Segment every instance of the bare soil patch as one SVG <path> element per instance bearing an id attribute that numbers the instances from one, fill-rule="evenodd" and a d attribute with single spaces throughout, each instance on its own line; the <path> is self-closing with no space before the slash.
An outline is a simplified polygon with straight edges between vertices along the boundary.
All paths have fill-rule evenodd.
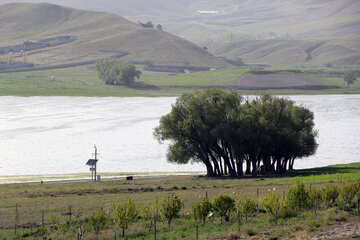
<path id="1" fill-rule="evenodd" d="M 331 229 L 326 231 L 316 235 L 319 235 L 310 239 L 314 240 L 333 239 L 343 239 L 349 237 L 353 238 L 354 239 L 360 239 L 360 221 L 356 222 L 344 223 L 337 226 L 333 226 Z"/>
<path id="2" fill-rule="evenodd" d="M 322 89 L 334 87 L 335 86 L 329 86 L 317 80 L 303 76 L 291 74 L 267 74 L 255 75 L 243 74 L 236 82 L 236 86 L 246 89 L 265 89 L 286 88 L 309 89 Z"/>

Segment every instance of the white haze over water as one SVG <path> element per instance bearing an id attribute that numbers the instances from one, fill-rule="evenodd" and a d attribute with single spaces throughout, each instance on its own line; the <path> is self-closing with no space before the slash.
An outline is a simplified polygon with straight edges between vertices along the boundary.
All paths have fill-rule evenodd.
<path id="1" fill-rule="evenodd" d="M 96 144 L 100 153 L 98 168 L 99 172 L 166 172 L 193 171 L 205 171 L 205 167 L 199 164 L 175 165 L 166 162 L 167 144 L 160 145 L 153 137 L 153 130 L 158 124 L 161 116 L 168 113 L 176 98 L 139 98 L 57 97 L 0 97 L 0 176 L 19 175 L 56 174 L 88 172 L 88 168 L 85 164 L 88 158 L 92 158 L 93 145 Z M 360 153 L 360 95 L 322 95 L 320 96 L 288 96 L 293 100 L 310 108 L 315 114 L 315 126 L 319 131 L 319 147 L 315 156 L 295 161 L 295 168 L 306 168 L 345 163 L 358 162 Z"/>

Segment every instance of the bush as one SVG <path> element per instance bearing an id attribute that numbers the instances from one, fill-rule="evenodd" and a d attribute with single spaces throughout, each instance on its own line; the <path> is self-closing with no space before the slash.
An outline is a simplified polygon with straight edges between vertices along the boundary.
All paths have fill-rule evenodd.
<path id="1" fill-rule="evenodd" d="M 195 221 L 201 221 L 204 225 L 205 223 L 207 218 L 212 208 L 212 207 L 211 203 L 207 197 L 205 197 L 196 202 L 194 202 L 191 206 L 191 214 Z"/>
<path id="2" fill-rule="evenodd" d="M 287 208 L 283 208 L 280 212 L 279 211 L 278 218 L 286 219 L 291 218 L 293 218 L 298 216 L 298 212 L 296 210 Z"/>
<path id="3" fill-rule="evenodd" d="M 337 186 L 333 185 L 326 185 L 326 187 L 322 188 L 320 192 L 322 201 L 326 208 L 333 206 L 336 202 L 337 199 L 339 195 L 339 191 Z"/>
<path id="4" fill-rule="evenodd" d="M 245 231 L 247 235 L 252 236 L 256 235 L 256 233 L 257 233 L 255 229 L 251 228 L 247 228 Z"/>
<path id="5" fill-rule="evenodd" d="M 157 206 L 158 207 L 156 203 L 149 203 L 151 204 L 146 204 L 142 205 L 142 225 L 150 230 L 148 231 L 150 232 L 153 225 L 153 222 L 154 216 L 157 210 Z"/>
<path id="6" fill-rule="evenodd" d="M 94 231 L 97 236 L 97 239 L 101 230 L 105 227 L 107 222 L 107 218 L 105 212 L 101 210 L 100 210 L 96 212 L 95 212 L 90 216 L 89 220 L 90 224 L 92 227 Z"/>
<path id="7" fill-rule="evenodd" d="M 177 195 L 172 194 L 162 200 L 161 204 L 161 208 L 160 210 L 164 217 L 168 222 L 169 227 L 171 223 L 171 222 L 174 218 L 178 217 L 179 213 L 183 206 L 183 202 L 179 199 Z"/>
<path id="8" fill-rule="evenodd" d="M 348 206 L 352 204 L 351 203 L 356 195 L 357 195 L 359 190 L 359 186 L 357 182 L 347 182 L 340 185 L 339 191 L 340 201 Z"/>
<path id="9" fill-rule="evenodd" d="M 235 211 L 235 200 L 231 197 L 227 195 L 218 194 L 213 200 L 212 206 L 215 213 L 219 216 L 220 216 L 222 222 L 223 217 L 227 216 L 226 215 L 230 216 L 230 213 L 234 211 Z"/>
<path id="10" fill-rule="evenodd" d="M 315 221 L 312 221 L 308 222 L 308 225 L 311 231 L 315 230 L 315 229 L 320 227 L 321 226 L 320 222 Z"/>
<path id="11" fill-rule="evenodd" d="M 246 221 L 248 217 L 255 213 L 257 208 L 257 204 L 252 200 L 246 197 L 240 196 L 238 200 L 237 201 L 237 209 L 240 214 L 241 217 L 245 217 Z"/>
<path id="12" fill-rule="evenodd" d="M 303 183 L 297 180 L 294 187 L 290 187 L 287 193 L 286 200 L 286 205 L 291 208 L 299 210 L 305 209 L 310 207 L 312 201 L 311 201 L 309 192 L 305 189 L 305 187 Z"/>
<path id="13" fill-rule="evenodd" d="M 279 212 L 281 211 L 284 205 L 283 201 L 282 200 L 282 196 L 278 194 L 274 193 L 270 193 L 264 197 L 262 201 L 262 205 L 264 208 L 267 214 L 269 214 L 275 220 L 277 226 L 277 220 Z"/>
<path id="14" fill-rule="evenodd" d="M 114 221 L 118 227 L 122 229 L 123 231 L 122 235 L 125 236 L 125 229 L 128 229 L 129 224 L 134 223 L 137 217 L 138 217 L 139 211 L 139 206 L 133 200 L 129 199 L 121 204 L 120 204 L 115 207 L 114 217 Z"/>

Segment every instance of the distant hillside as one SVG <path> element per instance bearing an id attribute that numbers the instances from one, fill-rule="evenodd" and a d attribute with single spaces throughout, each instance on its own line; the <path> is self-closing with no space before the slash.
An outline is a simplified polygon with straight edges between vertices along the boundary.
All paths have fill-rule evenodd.
<path id="1" fill-rule="evenodd" d="M 321 65 L 344 66 L 351 65 L 360 66 L 360 35 L 353 36 L 343 37 L 338 38 L 318 40 L 253 40 L 241 41 L 234 43 L 228 43 L 213 45 L 208 50 L 217 55 L 227 57 L 233 59 L 239 58 L 246 63 L 258 63 L 286 65 L 308 65 L 312 66 Z"/>
<path id="2" fill-rule="evenodd" d="M 149 61 L 155 64 L 174 65 L 209 66 L 218 67 L 225 67 L 226 63 L 212 55 L 203 49 L 187 41 L 163 31 L 144 28 L 117 15 L 99 12 L 93 12 L 68 8 L 50 4 L 7 4 L 0 7 L 0 47 L 10 45 L 21 44 L 26 41 L 35 41 L 46 38 L 58 36 L 72 36 L 76 37 L 76 41 L 54 47 L 44 48 L 44 49 L 32 51 L 28 53 L 28 61 L 44 65 L 87 60 L 110 56 L 113 52 L 120 51 L 126 51 L 130 53 L 126 60 Z M 0 60 L 4 60 L 7 56 L 0 56 Z M 21 58 L 19 54 L 13 58 Z"/>
<path id="3" fill-rule="evenodd" d="M 208 45 L 213 43 L 234 42 L 241 40 L 278 39 L 307 39 L 337 37 L 347 35 L 360 34 L 360 0 L 354 0 L 263 0 L 259 1 L 249 0 L 224 0 L 220 1 L 208 0 L 121 0 L 106 0 L 102 1 L 94 0 L 46 0 L 44 1 L 82 9 L 104 11 L 119 14 L 135 22 L 140 21 L 151 21 L 162 24 L 166 30 L 200 45 Z M 0 0 L 0 3 L 19 1 L 28 2 L 41 2 L 45 0 Z M 220 12 L 217 14 L 198 14 L 199 10 L 213 10 Z"/>

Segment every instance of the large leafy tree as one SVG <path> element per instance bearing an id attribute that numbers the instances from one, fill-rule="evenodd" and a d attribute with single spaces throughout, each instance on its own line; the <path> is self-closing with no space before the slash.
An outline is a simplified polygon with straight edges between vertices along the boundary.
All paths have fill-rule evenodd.
<path id="1" fill-rule="evenodd" d="M 116 59 L 110 59 L 103 59 L 98 61 L 96 65 L 96 69 L 98 70 L 98 77 L 103 80 L 106 84 L 115 85 L 126 85 L 126 86 L 130 85 L 135 82 L 135 78 L 139 78 L 141 74 L 141 72 L 135 69 L 137 68 L 133 65 L 134 64 L 124 62 L 120 60 Z"/>
<path id="2" fill-rule="evenodd" d="M 318 133 L 314 130 L 313 113 L 303 106 L 296 106 L 292 100 L 265 95 L 253 98 L 245 98 L 237 93 L 230 93 L 215 89 L 209 89 L 202 92 L 191 94 L 184 94 L 178 98 L 170 113 L 162 117 L 159 125 L 154 132 L 154 136 L 161 142 L 171 140 L 167 156 L 168 161 L 175 163 L 184 164 L 191 162 L 202 162 L 206 167 L 208 176 L 218 176 L 222 175 L 239 176 L 243 175 L 243 162 L 246 166 L 246 174 L 256 175 L 259 171 L 263 174 L 274 172 L 282 172 L 293 168 L 295 158 L 305 157 L 315 153 L 317 147 L 316 138 Z"/>

